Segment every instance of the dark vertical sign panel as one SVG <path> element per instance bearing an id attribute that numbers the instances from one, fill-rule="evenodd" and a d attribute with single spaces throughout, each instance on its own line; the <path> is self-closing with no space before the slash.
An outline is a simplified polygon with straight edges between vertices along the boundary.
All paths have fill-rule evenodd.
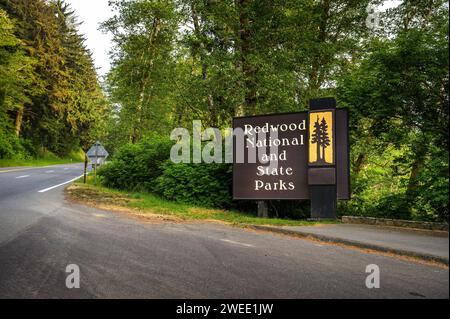
<path id="1" fill-rule="evenodd" d="M 246 133 L 244 137 L 245 141 L 243 149 L 237 149 L 236 137 L 234 142 L 233 191 L 233 198 L 238 199 L 309 199 L 309 193 L 307 177 L 308 145 L 308 129 L 307 112 L 234 118 L 233 123 L 233 129 L 240 128 Z M 256 163 L 249 163 L 248 150 L 256 146 L 256 154 L 266 154 L 270 159 L 275 161 L 270 164 L 259 162 L 260 156 L 256 156 Z M 245 163 L 237 163 L 236 160 L 243 151 L 245 158 Z M 263 130 L 266 134 L 263 140 L 258 139 L 257 133 Z M 270 145 L 277 145 L 278 149 L 276 153 L 271 152 Z M 275 131 L 279 134 L 276 138 L 270 134 Z"/>
<path id="2" fill-rule="evenodd" d="M 349 149 L 348 126 L 348 109 L 336 109 L 336 162 L 337 170 L 336 174 L 337 176 L 337 199 L 350 199 L 350 182 L 349 159 Z"/>

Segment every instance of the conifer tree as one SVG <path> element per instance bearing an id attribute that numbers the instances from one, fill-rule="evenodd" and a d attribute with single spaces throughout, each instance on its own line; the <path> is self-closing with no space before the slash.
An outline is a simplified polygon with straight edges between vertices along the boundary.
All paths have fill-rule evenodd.
<path id="1" fill-rule="evenodd" d="M 319 117 L 317 115 L 317 119 L 315 123 L 314 124 L 314 130 L 313 130 L 311 143 L 316 144 L 316 162 L 320 162 L 321 158 L 322 158 L 321 153 L 322 133 L 321 126 L 319 121 Z"/>
<path id="2" fill-rule="evenodd" d="M 328 132 L 328 125 L 324 117 L 323 117 L 321 122 L 320 124 L 321 140 L 322 154 L 322 158 L 323 162 L 326 162 L 325 154 L 325 150 L 329 145 L 330 147 L 330 138 Z"/>

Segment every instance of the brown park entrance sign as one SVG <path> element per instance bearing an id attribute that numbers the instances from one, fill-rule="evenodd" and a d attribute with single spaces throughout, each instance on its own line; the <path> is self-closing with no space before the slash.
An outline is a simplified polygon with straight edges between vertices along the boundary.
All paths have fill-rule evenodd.
<path id="1" fill-rule="evenodd" d="M 240 128 L 244 131 L 245 140 L 244 149 L 244 163 L 239 163 L 234 160 L 233 179 L 233 191 L 235 199 L 308 199 L 309 195 L 307 179 L 308 142 L 307 131 L 307 112 L 305 113 L 296 113 L 234 118 L 233 129 Z M 257 153 L 256 161 L 250 161 L 249 158 L 252 150 Z M 278 147 L 277 152 L 271 153 L 271 147 Z M 236 155 L 240 150 L 234 149 Z M 272 160 L 270 164 L 266 160 Z M 261 158 L 266 156 L 269 158 Z"/>
<path id="2" fill-rule="evenodd" d="M 348 114 L 347 109 L 335 109 L 336 102 L 333 98 L 323 99 L 311 100 L 309 112 L 302 112 L 243 117 L 233 118 L 233 130 L 242 129 L 244 138 L 243 143 L 238 143 L 235 136 L 233 152 L 234 156 L 233 173 L 233 199 L 264 200 L 284 200 L 310 199 L 312 218 L 335 218 L 336 199 L 350 199 L 349 171 Z"/>

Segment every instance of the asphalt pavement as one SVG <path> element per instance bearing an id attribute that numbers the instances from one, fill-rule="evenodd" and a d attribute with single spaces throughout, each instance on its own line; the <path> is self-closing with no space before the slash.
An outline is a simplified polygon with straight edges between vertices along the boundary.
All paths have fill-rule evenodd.
<path id="1" fill-rule="evenodd" d="M 253 228 L 274 231 L 295 236 L 306 237 L 310 237 L 324 241 L 338 243 L 385 252 L 439 262 L 448 265 L 449 261 L 449 239 L 448 232 L 442 231 L 435 231 L 394 227 L 357 224 L 324 224 L 316 226 L 269 226 L 253 225 Z"/>
<path id="2" fill-rule="evenodd" d="M 0 169 L 0 298 L 420 298 L 449 298 L 449 272 L 447 268 L 330 245 L 324 245 L 318 242 L 260 231 L 247 230 L 215 223 L 144 222 L 131 218 L 122 213 L 110 212 L 65 201 L 63 188 L 72 180 L 82 175 L 82 164 L 75 164 L 31 169 Z M 71 264 L 79 265 L 80 272 L 80 288 L 66 288 L 66 267 Z M 376 264 L 380 270 L 380 288 L 367 289 L 366 284 L 366 266 Z"/>

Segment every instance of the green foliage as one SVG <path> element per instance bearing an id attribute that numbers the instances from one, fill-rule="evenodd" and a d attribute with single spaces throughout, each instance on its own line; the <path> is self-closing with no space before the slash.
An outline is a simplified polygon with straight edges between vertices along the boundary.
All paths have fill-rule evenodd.
<path id="1" fill-rule="evenodd" d="M 119 149 L 111 162 L 100 167 L 98 174 L 103 185 L 116 189 L 132 191 L 143 191 L 156 194 L 166 199 L 173 200 L 178 202 L 215 208 L 238 209 L 242 211 L 255 212 L 255 203 L 248 201 L 232 201 L 232 164 L 176 164 L 168 159 L 173 142 L 154 135 L 143 140 L 136 144 L 126 144 Z M 304 218 L 308 215 L 309 207 L 306 202 L 290 201 L 274 201 L 269 201 L 269 211 L 271 216 L 282 218 Z"/>
<path id="2" fill-rule="evenodd" d="M 26 166 L 43 166 L 63 164 L 82 162 L 84 161 L 84 156 L 80 159 L 80 154 L 74 153 L 69 154 L 69 156 L 64 158 L 60 158 L 54 154 L 47 151 L 46 153 L 37 157 L 29 157 L 9 159 L 0 159 L 0 167 Z"/>
<path id="3" fill-rule="evenodd" d="M 232 177 L 230 164 L 174 164 L 169 160 L 164 165 L 164 170 L 162 175 L 157 178 L 154 190 L 165 198 L 182 202 L 209 207 L 228 208 L 232 205 L 231 186 L 231 181 Z"/>
<path id="4" fill-rule="evenodd" d="M 112 33 L 115 49 L 112 54 L 113 68 L 108 76 L 107 87 L 111 100 L 121 106 L 117 111 L 116 129 L 110 133 L 121 140 L 136 142 L 149 131 L 167 134 L 170 126 L 188 126 L 193 119 L 201 119 L 206 125 L 220 127 L 230 125 L 233 115 L 247 115 L 299 110 L 307 108 L 309 98 L 329 94 L 329 90 L 319 89 L 329 81 L 333 81 L 349 69 L 348 59 L 360 55 L 360 37 L 367 34 L 365 26 L 367 0 L 357 1 L 313 1 L 257 0 L 232 1 L 174 0 L 168 1 L 146 0 L 137 1 L 125 0 L 110 1 L 116 15 L 103 23 L 103 29 Z"/>
<path id="5" fill-rule="evenodd" d="M 434 149 L 425 162 L 424 166 L 417 177 L 417 187 L 414 191 L 415 199 L 413 209 L 413 218 L 421 220 L 444 221 L 449 221 L 449 215 L 449 156 L 448 152 L 444 152 Z"/>
<path id="6" fill-rule="evenodd" d="M 12 134 L 20 143 L 8 143 L 12 149 L 3 142 L 3 149 L 9 149 L 0 153 L 0 158 L 5 156 L 17 158 L 24 156 L 37 156 L 42 150 L 51 152 L 60 157 L 67 157 L 69 153 L 82 147 L 86 149 L 92 142 L 101 137 L 105 128 L 104 124 L 108 116 L 108 108 L 98 81 L 91 54 L 84 44 L 85 39 L 77 30 L 79 24 L 70 7 L 63 0 L 0 0 L 0 119 L 4 136 L 9 136 L 7 141 L 13 141 Z M 6 137 L 1 138 L 6 142 Z"/>
<path id="7" fill-rule="evenodd" d="M 449 121 L 448 76 L 448 29 L 435 28 L 428 19 L 424 24 L 400 30 L 394 39 L 376 38 L 369 43 L 369 53 L 355 70 L 340 80 L 338 91 L 340 104 L 350 108 L 353 167 L 352 179 L 354 187 L 354 198 L 347 206 L 347 213 L 396 218 L 448 221 L 448 125 Z"/>
<path id="8" fill-rule="evenodd" d="M 110 163 L 104 165 L 99 169 L 98 174 L 102 179 L 102 183 L 106 186 L 120 189 L 133 190 L 152 191 L 155 183 L 155 179 L 162 174 L 163 170 L 162 164 L 166 161 L 169 156 L 172 143 L 169 139 L 153 136 L 145 139 L 138 144 L 127 144 L 121 147 Z"/>
<path id="9" fill-rule="evenodd" d="M 148 131 L 159 133 L 168 133 L 170 118 L 168 110 L 173 107 L 173 95 L 175 90 L 176 78 L 173 48 L 177 26 L 177 14 L 174 1 L 148 1 L 116 0 L 110 2 L 111 6 L 117 10 L 118 14 L 102 24 L 103 29 L 112 33 L 116 48 L 112 56 L 114 60 L 113 67 L 107 78 L 108 91 L 111 102 L 120 106 L 120 110 L 116 111 L 115 127 L 120 130 L 111 132 L 115 138 L 135 143 L 144 137 Z"/>
<path id="10" fill-rule="evenodd" d="M 129 142 L 137 143 L 151 132 L 167 135 L 172 127 L 191 127 L 193 120 L 202 120 L 204 126 L 229 127 L 233 116 L 306 110 L 310 98 L 337 95 L 339 106 L 350 108 L 350 120 L 352 200 L 339 205 L 340 214 L 344 214 L 444 221 L 448 219 L 448 109 L 448 5 L 442 0 L 403 1 L 399 6 L 383 14 L 382 28 L 376 31 L 368 30 L 366 24 L 368 0 L 358 1 L 249 0 L 233 1 L 176 0 L 163 2 L 155 0 L 116 0 L 111 3 L 118 13 L 102 27 L 113 34 L 115 44 L 113 69 L 108 77 L 107 90 L 116 106 L 108 132 L 112 151 Z M 231 173 L 222 165 L 176 165 L 167 161 L 153 188 L 147 184 L 146 189 L 156 191 L 166 198 L 203 205 L 254 210 L 254 203 L 230 201 Z M 277 216 L 306 217 L 309 209 L 307 202 L 269 201 L 271 215 Z M 124 165 L 120 174 L 127 175 Z"/>
<path id="11" fill-rule="evenodd" d="M 9 120 L 4 112 L 11 111 L 16 111 L 21 108 L 23 103 L 29 102 L 29 98 L 28 94 L 34 90 L 29 87 L 32 83 L 33 72 L 32 70 L 33 60 L 25 55 L 23 42 L 14 35 L 15 27 L 13 22 L 7 15 L 5 11 L 0 8 L 0 120 L 7 123 Z"/>
<path id="12" fill-rule="evenodd" d="M 4 131 L 0 127 L 0 159 L 13 159 L 11 158 L 21 159 L 25 157 L 25 150 L 20 141 L 15 135 Z"/>
<path id="13" fill-rule="evenodd" d="M 103 184 L 108 187 L 125 190 L 154 192 L 166 198 L 182 202 L 196 204 L 211 207 L 228 207 L 232 206 L 231 189 L 231 166 L 227 164 L 175 164 L 168 160 L 173 141 L 153 135 L 136 144 L 126 144 L 119 149 L 111 162 L 102 166 L 98 172 Z"/>

